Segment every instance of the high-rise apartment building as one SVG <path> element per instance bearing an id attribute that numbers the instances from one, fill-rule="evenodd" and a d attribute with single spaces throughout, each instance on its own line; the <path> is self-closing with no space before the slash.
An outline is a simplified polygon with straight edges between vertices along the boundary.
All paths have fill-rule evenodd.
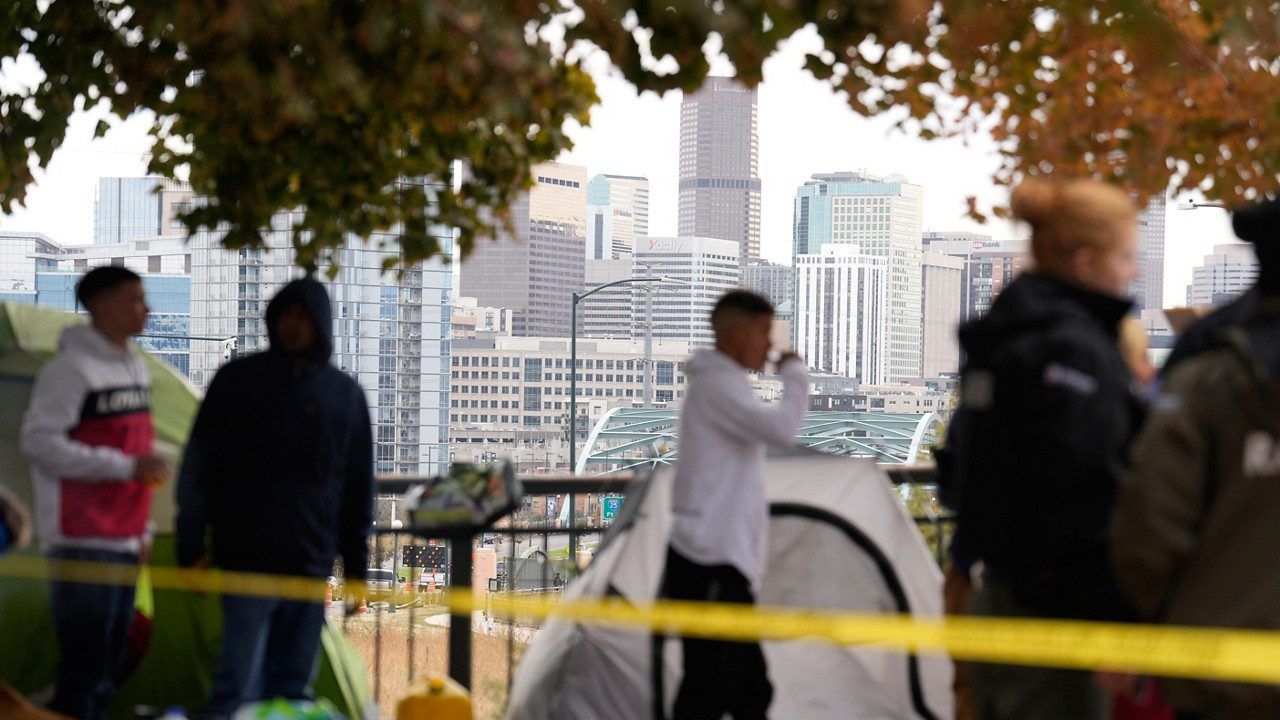
<path id="1" fill-rule="evenodd" d="M 667 277 L 677 280 L 678 284 L 664 284 L 651 291 L 638 285 L 633 286 L 634 338 L 644 337 L 646 323 L 651 320 L 653 337 L 660 340 L 684 341 L 694 346 L 714 344 L 714 336 L 709 320 L 714 305 L 724 293 L 740 286 L 739 245 L 733 241 L 700 237 L 680 237 L 670 238 L 646 237 L 637 240 L 633 255 L 633 272 L 639 276 Z M 648 318 L 648 292 L 652 292 L 653 316 Z"/>
<path id="2" fill-rule="evenodd" d="M 962 281 L 962 307 L 964 320 L 970 320 L 985 316 L 997 295 L 1032 263 L 1025 240 L 993 240 L 989 235 L 967 232 L 930 231 L 924 234 L 923 245 L 925 252 L 947 255 L 961 259 L 966 263 Z"/>
<path id="3" fill-rule="evenodd" d="M 795 334 L 798 351 L 812 370 L 821 373 L 856 378 L 860 383 L 877 384 L 884 380 L 886 321 L 889 310 L 886 287 L 888 261 L 863 253 L 856 244 L 827 244 L 817 254 L 801 254 L 796 256 Z"/>
<path id="4" fill-rule="evenodd" d="M 733 241 L 740 245 L 740 265 L 760 257 L 761 184 L 758 173 L 757 90 L 743 86 L 730 78 L 709 77 L 699 90 L 686 96 L 681 105 L 680 132 L 678 233 L 682 236 L 694 236 Z"/>
<path id="5" fill-rule="evenodd" d="M 861 172 L 819 174 L 797 190 L 794 212 L 793 252 L 797 258 L 801 255 L 820 255 L 827 245 L 856 245 L 863 254 L 886 259 L 886 339 L 883 347 L 886 382 L 897 382 L 919 377 L 922 369 L 921 340 L 921 253 L 923 194 L 922 188 L 898 176 L 880 177 Z M 798 344 L 805 344 L 797 319 L 796 334 Z"/>
<path id="6" fill-rule="evenodd" d="M 1140 243 L 1138 260 L 1141 274 L 1131 290 L 1137 310 L 1162 310 L 1164 306 L 1164 276 L 1166 199 L 1162 195 L 1152 198 L 1138 217 Z"/>
<path id="7" fill-rule="evenodd" d="M 136 239 L 166 236 L 186 236 L 185 228 L 176 219 L 176 215 L 189 208 L 193 195 L 188 183 L 156 177 L 109 177 L 99 179 L 94 215 L 94 244 L 117 244 Z"/>
<path id="8" fill-rule="evenodd" d="M 923 298 L 922 302 L 923 378 L 933 378 L 945 373 L 956 373 L 959 369 L 959 346 L 957 331 L 963 316 L 964 274 L 967 263 L 960 258 L 927 251 L 923 256 L 922 271 Z"/>
<path id="9" fill-rule="evenodd" d="M 349 238 L 334 257 L 340 268 L 334 279 L 320 274 L 333 304 L 333 364 L 358 381 L 366 393 L 374 429 L 376 472 L 421 475 L 440 471 L 448 464 L 449 331 L 451 319 L 451 272 L 446 258 L 436 258 L 400 274 L 382 272 L 384 260 L 399 258 L 395 236 L 390 234 L 367 239 Z M 274 217 L 263 250 L 222 250 L 217 235 L 203 230 L 190 239 L 192 261 L 191 314 L 193 335 L 236 338 L 239 354 L 265 350 L 268 346 L 264 315 L 268 301 L 284 283 L 301 275 L 290 240 L 293 225 L 301 216 L 283 211 Z M 196 345 L 192 353 L 192 380 L 197 386 L 206 387 L 223 361 L 220 348 L 212 352 Z M 452 233 L 443 228 L 437 233 L 446 255 L 452 251 Z"/>
<path id="10" fill-rule="evenodd" d="M 1213 252 L 1205 256 L 1201 264 L 1192 270 L 1192 282 L 1187 289 L 1187 305 L 1192 306 L 1214 306 L 1222 304 L 1244 292 L 1256 281 L 1258 274 L 1258 264 L 1252 247 L 1245 243 L 1233 243 L 1215 245 Z"/>
<path id="11" fill-rule="evenodd" d="M 648 236 L 649 194 L 648 180 L 642 177 L 603 174 L 593 177 L 587 187 L 587 227 L 586 260 L 611 260 L 630 256 L 636 237 Z"/>
<path id="12" fill-rule="evenodd" d="M 479 240 L 461 267 L 460 295 L 476 298 L 481 306 L 511 308 L 514 334 L 520 336 L 568 336 L 570 327 L 571 294 L 583 287 L 586 252 L 586 171 L 585 167 L 556 163 L 544 163 L 534 167 L 535 185 L 513 204 L 512 214 L 516 237 L 502 237 L 494 241 Z"/>

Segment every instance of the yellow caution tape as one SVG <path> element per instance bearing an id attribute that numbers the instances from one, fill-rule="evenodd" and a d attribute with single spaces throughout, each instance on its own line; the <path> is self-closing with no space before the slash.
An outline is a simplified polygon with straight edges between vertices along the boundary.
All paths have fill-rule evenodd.
<path id="1" fill-rule="evenodd" d="M 543 620 L 553 617 L 586 624 L 601 624 L 647 632 L 735 640 L 783 640 L 818 641 L 844 645 L 874 645 L 890 650 L 943 654 L 962 660 L 1081 669 L 1100 669 L 1175 677 L 1280 684 L 1280 632 L 1015 618 L 952 617 L 931 620 L 891 614 L 870 614 L 663 600 L 641 607 L 617 598 L 593 600 L 528 600 L 497 593 L 487 598 L 457 589 L 441 593 L 443 601 L 455 615 L 486 609 L 500 616 Z M 301 577 L 150 566 L 153 588 L 319 601 L 324 598 L 326 581 Z M 36 556 L 0 558 L 0 577 L 116 584 L 132 582 L 136 567 L 89 562 L 49 561 Z M 414 593 L 360 593 L 371 599 L 418 598 Z"/>

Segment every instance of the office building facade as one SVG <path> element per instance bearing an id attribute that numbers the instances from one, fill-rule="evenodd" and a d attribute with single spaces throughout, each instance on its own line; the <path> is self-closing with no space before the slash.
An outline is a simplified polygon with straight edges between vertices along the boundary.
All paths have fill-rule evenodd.
<path id="1" fill-rule="evenodd" d="M 926 252 L 923 257 L 922 268 L 922 308 L 923 378 L 934 378 L 946 373 L 958 373 L 960 355 L 957 333 L 964 314 L 963 304 L 964 294 L 964 273 L 967 263 L 962 259 L 938 253 Z"/>
<path id="2" fill-rule="evenodd" d="M 797 350 L 815 372 L 854 378 L 860 382 L 874 384 L 883 382 L 885 375 L 885 338 L 889 305 L 887 299 L 887 263 L 885 259 L 862 253 L 858 246 L 849 244 L 833 244 L 823 247 L 820 253 L 796 255 L 795 333 Z"/>
<path id="3" fill-rule="evenodd" d="M 878 177 L 862 171 L 814 175 L 812 180 L 798 188 L 794 206 L 793 251 L 797 259 L 802 255 L 820 255 L 827 245 L 855 245 L 866 255 L 886 260 L 886 335 L 883 349 L 885 381 L 896 382 L 919 377 L 922 367 L 921 322 L 921 257 L 923 192 L 920 186 L 908 182 L 900 176 Z M 801 335 L 801 324 L 797 316 L 796 331 L 797 343 L 801 345 L 809 341 Z"/>
<path id="4" fill-rule="evenodd" d="M 579 303 L 577 333 L 579 337 L 610 339 L 628 339 L 632 338 L 635 311 L 633 294 L 636 289 L 630 284 L 623 284 L 597 291 Z M 616 260 L 587 260 L 585 272 L 585 290 L 633 277 L 634 266 L 631 254 L 635 242 L 625 256 Z"/>
<path id="5" fill-rule="evenodd" d="M 35 304 L 37 292 L 37 276 L 39 272 L 55 269 L 57 265 L 57 258 L 62 252 L 62 247 L 43 234 L 24 232 L 0 232 L 0 302 L 8 301 Z"/>
<path id="6" fill-rule="evenodd" d="M 630 256 L 636 238 L 649 235 L 648 221 L 649 213 L 649 182 L 644 177 L 601 174 L 593 177 L 587 187 L 587 228 L 586 257 L 588 261 L 614 260 Z"/>
<path id="7" fill-rule="evenodd" d="M 653 284 L 653 289 L 639 285 L 632 285 L 633 337 L 643 339 L 647 324 L 651 323 L 653 337 L 658 340 L 685 342 L 694 347 L 714 345 L 714 336 L 709 319 L 715 304 L 723 294 L 740 286 L 739 244 L 735 242 L 705 237 L 646 237 L 637 240 L 632 257 L 634 274 L 638 276 L 667 277 L 678 282 L 670 284 Z M 649 318 L 650 303 L 654 311 Z"/>
<path id="8" fill-rule="evenodd" d="M 108 177 L 99 179 L 94 211 L 94 244 L 120 244 L 137 239 L 187 235 L 184 227 L 175 217 L 190 207 L 194 195 L 188 183 L 157 177 Z"/>
<path id="9" fill-rule="evenodd" d="M 962 307 L 964 320 L 972 320 L 985 315 L 1000 292 L 1032 263 L 1026 239 L 994 241 L 989 235 L 967 232 L 930 231 L 924 235 L 923 244 L 926 253 L 936 253 L 958 258 L 966 263 L 962 280 Z"/>
<path id="10" fill-rule="evenodd" d="M 708 77 L 698 91 L 685 96 L 681 105 L 680 128 L 678 233 L 682 236 L 694 236 L 733 241 L 739 244 L 741 266 L 760 257 L 760 225 L 761 187 L 758 169 L 757 90 L 743 86 L 730 78 Z"/>
<path id="11" fill-rule="evenodd" d="M 1205 256 L 1201 264 L 1192 270 L 1192 282 L 1187 289 L 1187 305 L 1194 307 L 1218 306 L 1227 302 L 1244 292 L 1256 281 L 1258 274 L 1258 264 L 1252 247 L 1244 243 L 1228 243 L 1215 246 L 1213 252 Z"/>
<path id="12" fill-rule="evenodd" d="M 461 263 L 460 296 L 475 297 L 481 306 L 511 308 L 514 334 L 521 336 L 565 337 L 570 331 L 571 293 L 583 287 L 586 252 L 586 171 L 585 167 L 556 163 L 544 163 L 534 167 L 535 185 L 513 204 L 512 215 L 516 236 L 477 241 L 470 256 Z"/>
<path id="13" fill-rule="evenodd" d="M 796 275 L 794 266 L 760 260 L 749 262 L 742 270 L 742 286 L 765 296 L 778 309 L 792 307 L 794 298 Z"/>

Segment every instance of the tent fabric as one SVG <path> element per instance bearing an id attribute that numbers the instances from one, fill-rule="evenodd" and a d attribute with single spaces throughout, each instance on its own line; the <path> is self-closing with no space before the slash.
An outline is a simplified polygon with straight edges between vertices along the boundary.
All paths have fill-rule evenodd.
<path id="1" fill-rule="evenodd" d="M 221 610 L 218 596 L 151 588 L 143 581 L 137 604 L 153 617 L 151 642 L 137 669 L 120 690 L 113 703 L 114 716 L 133 717 L 131 709 L 138 705 L 203 708 L 221 641 Z M 0 484 L 30 506 L 33 496 L 28 466 L 19 449 L 20 428 L 34 380 L 42 364 L 54 355 L 62 329 L 84 321 L 84 316 L 21 304 L 0 302 Z M 48 588 L 45 582 L 2 578 L 0 588 L 0 677 L 27 694 L 43 691 L 53 683 L 59 649 L 53 629 Z M 359 717 L 372 700 L 364 664 L 337 627 L 328 622 L 323 630 L 321 660 L 315 684 L 317 694 L 328 699 L 350 717 Z M 152 407 L 158 445 L 179 457 L 199 404 L 199 393 L 171 367 L 147 355 L 146 360 L 152 376 Z M 176 565 L 172 533 L 175 510 L 171 485 L 153 497 L 151 518 L 157 533 L 148 561 L 154 566 Z"/>
<path id="2" fill-rule="evenodd" d="M 913 521 L 907 516 L 884 471 L 869 460 L 837 457 L 810 451 L 799 451 L 767 460 L 766 482 L 771 511 L 768 565 L 759 599 L 760 605 L 838 611 L 907 613 L 923 619 L 942 616 L 941 575 Z M 778 718 L 943 720 L 952 717 L 952 667 L 948 658 L 866 646 L 844 647 L 809 641 L 764 642 L 763 646 L 775 693 L 769 716 Z M 553 619 L 545 624 L 517 670 L 507 717 L 511 720 L 616 718 L 654 720 L 654 639 L 647 633 Z M 662 469 L 631 489 L 623 511 L 589 569 L 566 588 L 566 600 L 618 596 L 640 606 L 653 602 L 660 582 L 671 523 L 672 469 Z M 667 715 L 679 684 L 679 642 L 673 638 L 661 643 L 662 694 Z"/>

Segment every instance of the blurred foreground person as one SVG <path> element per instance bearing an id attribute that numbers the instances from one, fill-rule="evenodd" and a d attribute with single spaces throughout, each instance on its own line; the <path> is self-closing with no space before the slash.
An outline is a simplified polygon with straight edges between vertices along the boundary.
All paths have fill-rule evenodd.
<path id="1" fill-rule="evenodd" d="M 754 604 L 764 572 L 767 552 L 768 512 L 764 480 L 765 446 L 792 447 L 807 408 L 809 380 L 805 363 L 795 353 L 783 353 L 775 363 L 785 391 L 778 405 L 764 405 L 753 392 L 747 373 L 762 370 L 767 363 L 774 309 L 764 297 L 744 290 L 734 290 L 719 298 L 711 317 L 716 346 L 698 350 L 687 364 L 688 389 L 678 425 L 680 453 L 673 491 L 673 526 L 661 592 L 664 599 Z M 726 713 L 736 720 L 764 720 L 773 694 L 759 642 L 734 642 L 688 637 L 683 639 L 683 678 L 674 705 L 673 720 L 720 720 Z"/>
<path id="2" fill-rule="evenodd" d="M 1108 525 L 1125 455 L 1142 413 L 1118 342 L 1119 325 L 1132 306 L 1124 296 L 1137 274 L 1137 209 L 1123 191 L 1094 181 L 1051 182 L 1029 179 L 1012 192 L 1013 215 L 1031 224 L 1035 269 L 1020 276 L 1001 293 L 987 316 L 963 327 L 959 333 L 965 356 L 962 399 L 938 462 L 945 500 L 957 513 L 957 531 L 951 550 L 959 568 L 971 568 L 975 584 L 968 611 L 979 616 L 1025 616 L 1117 620 L 1132 615 L 1110 572 L 1107 554 Z M 972 664 L 967 679 L 975 717 L 994 720 L 1087 719 L 1108 717 L 1109 695 L 1083 671 Z"/>
<path id="3" fill-rule="evenodd" d="M 107 563 L 114 582 L 103 584 L 54 580 L 51 584 L 53 619 L 60 647 L 55 694 L 49 709 L 76 718 L 105 719 L 132 618 L 137 565 L 149 541 L 151 494 L 170 474 L 168 463 L 154 452 L 154 432 L 150 403 L 151 379 L 144 359 L 131 338 L 144 330 L 149 310 L 140 276 L 124 268 L 111 266 L 89 270 L 76 285 L 76 301 L 90 313 L 90 324 L 67 327 L 60 337 L 58 354 L 43 366 L 36 380 L 22 429 L 21 448 L 31 467 L 35 488 L 38 533 L 54 574 L 78 562 Z"/>
<path id="4" fill-rule="evenodd" d="M 1280 569 L 1274 560 L 1280 549 L 1275 523 L 1280 514 L 1280 258 L 1261 251 L 1256 302 L 1240 325 L 1219 330 L 1217 346 L 1181 363 L 1170 373 L 1133 448 L 1130 470 L 1122 486 L 1112 526 L 1113 559 L 1117 578 L 1144 619 L 1167 624 L 1280 630 Z M 1161 679 L 1166 699 L 1188 719 L 1280 717 L 1280 689 L 1272 686 Z M 1280 235 L 1280 203 L 1273 201 L 1241 211 L 1251 224 L 1247 233 L 1258 239 Z M 1257 222 L 1269 217 L 1269 226 Z"/>
<path id="5" fill-rule="evenodd" d="M 321 283 L 308 277 L 287 283 L 268 305 L 266 317 L 271 349 L 227 364 L 214 377 L 197 416 L 182 466 L 178 489 L 178 562 L 185 566 L 214 566 L 228 570 L 326 578 L 339 554 L 343 557 L 346 586 L 354 593 L 365 580 L 373 506 L 373 465 L 371 428 L 365 394 L 354 380 L 331 364 L 332 326 L 330 299 Z M 227 595 L 223 596 L 223 651 L 213 677 L 210 713 L 229 717 L 240 705 L 264 699 L 308 699 L 325 615 L 323 603 Z"/>

